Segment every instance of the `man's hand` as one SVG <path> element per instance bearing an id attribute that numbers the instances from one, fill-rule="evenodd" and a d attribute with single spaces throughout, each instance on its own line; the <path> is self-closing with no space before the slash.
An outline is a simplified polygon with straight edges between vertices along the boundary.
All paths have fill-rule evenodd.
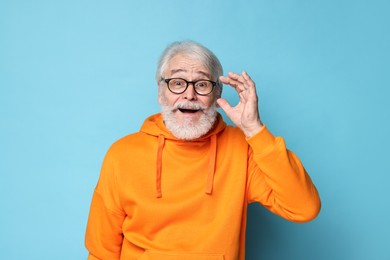
<path id="1" fill-rule="evenodd" d="M 234 124 L 242 130 L 246 137 L 251 137 L 260 131 L 263 125 L 260 119 L 258 108 L 258 101 L 255 84 L 248 74 L 244 71 L 241 75 L 231 72 L 229 72 L 227 76 L 221 76 L 219 79 L 223 84 L 232 86 L 236 90 L 239 95 L 240 100 L 238 104 L 234 107 L 231 106 L 226 99 L 220 98 L 217 101 L 218 105 L 222 108 Z"/>

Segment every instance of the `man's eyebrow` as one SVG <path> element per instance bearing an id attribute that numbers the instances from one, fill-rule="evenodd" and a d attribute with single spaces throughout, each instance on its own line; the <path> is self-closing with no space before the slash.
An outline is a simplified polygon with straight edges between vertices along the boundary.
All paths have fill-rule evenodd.
<path id="1" fill-rule="evenodd" d="M 180 72 L 186 72 L 186 70 L 182 69 L 175 69 L 170 71 L 172 75 L 173 74 Z"/>
<path id="2" fill-rule="evenodd" d="M 170 71 L 172 76 L 174 74 L 176 73 L 183 72 L 187 72 L 187 70 L 181 69 L 174 69 Z M 210 78 L 210 74 L 206 72 L 202 71 L 197 71 L 197 73 L 201 74 L 207 77 L 208 78 Z"/>

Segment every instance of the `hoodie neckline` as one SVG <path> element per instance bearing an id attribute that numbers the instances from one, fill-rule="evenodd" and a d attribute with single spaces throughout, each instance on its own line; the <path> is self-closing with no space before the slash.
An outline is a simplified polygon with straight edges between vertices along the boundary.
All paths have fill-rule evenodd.
<path id="1" fill-rule="evenodd" d="M 161 114 L 155 114 L 146 119 L 144 123 L 141 128 L 141 132 L 151 135 L 156 137 L 157 146 L 156 163 L 156 197 L 161 199 L 163 194 L 161 185 L 162 179 L 163 152 L 165 145 L 166 140 L 171 140 L 175 142 L 185 143 L 186 142 L 200 142 L 209 141 L 209 160 L 207 168 L 207 177 L 205 181 L 205 194 L 210 195 L 212 194 L 214 181 L 216 161 L 217 151 L 217 134 L 224 130 L 227 124 L 223 121 L 222 117 L 218 112 L 217 117 L 215 125 L 209 132 L 209 133 L 199 138 L 189 141 L 179 139 L 172 135 L 166 128 L 163 122 Z"/>

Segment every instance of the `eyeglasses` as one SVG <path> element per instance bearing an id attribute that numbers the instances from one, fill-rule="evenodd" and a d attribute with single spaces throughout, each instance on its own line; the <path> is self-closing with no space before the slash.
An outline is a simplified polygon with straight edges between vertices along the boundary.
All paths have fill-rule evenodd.
<path id="1" fill-rule="evenodd" d="M 190 84 L 193 84 L 194 88 L 194 90 L 198 95 L 205 96 L 211 93 L 216 85 L 218 83 L 208 80 L 188 81 L 184 79 L 180 78 L 172 78 L 168 79 L 161 79 L 165 81 L 167 84 L 168 88 L 172 93 L 177 94 L 181 94 L 185 92 Z"/>

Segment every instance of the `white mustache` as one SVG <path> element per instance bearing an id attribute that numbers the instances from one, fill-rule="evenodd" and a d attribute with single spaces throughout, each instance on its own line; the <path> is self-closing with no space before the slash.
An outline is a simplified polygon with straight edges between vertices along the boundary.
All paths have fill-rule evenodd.
<path id="1" fill-rule="evenodd" d="M 207 107 L 201 104 L 196 102 L 180 101 L 176 103 L 175 103 L 172 110 L 183 109 L 200 110 L 206 110 L 207 108 Z"/>

